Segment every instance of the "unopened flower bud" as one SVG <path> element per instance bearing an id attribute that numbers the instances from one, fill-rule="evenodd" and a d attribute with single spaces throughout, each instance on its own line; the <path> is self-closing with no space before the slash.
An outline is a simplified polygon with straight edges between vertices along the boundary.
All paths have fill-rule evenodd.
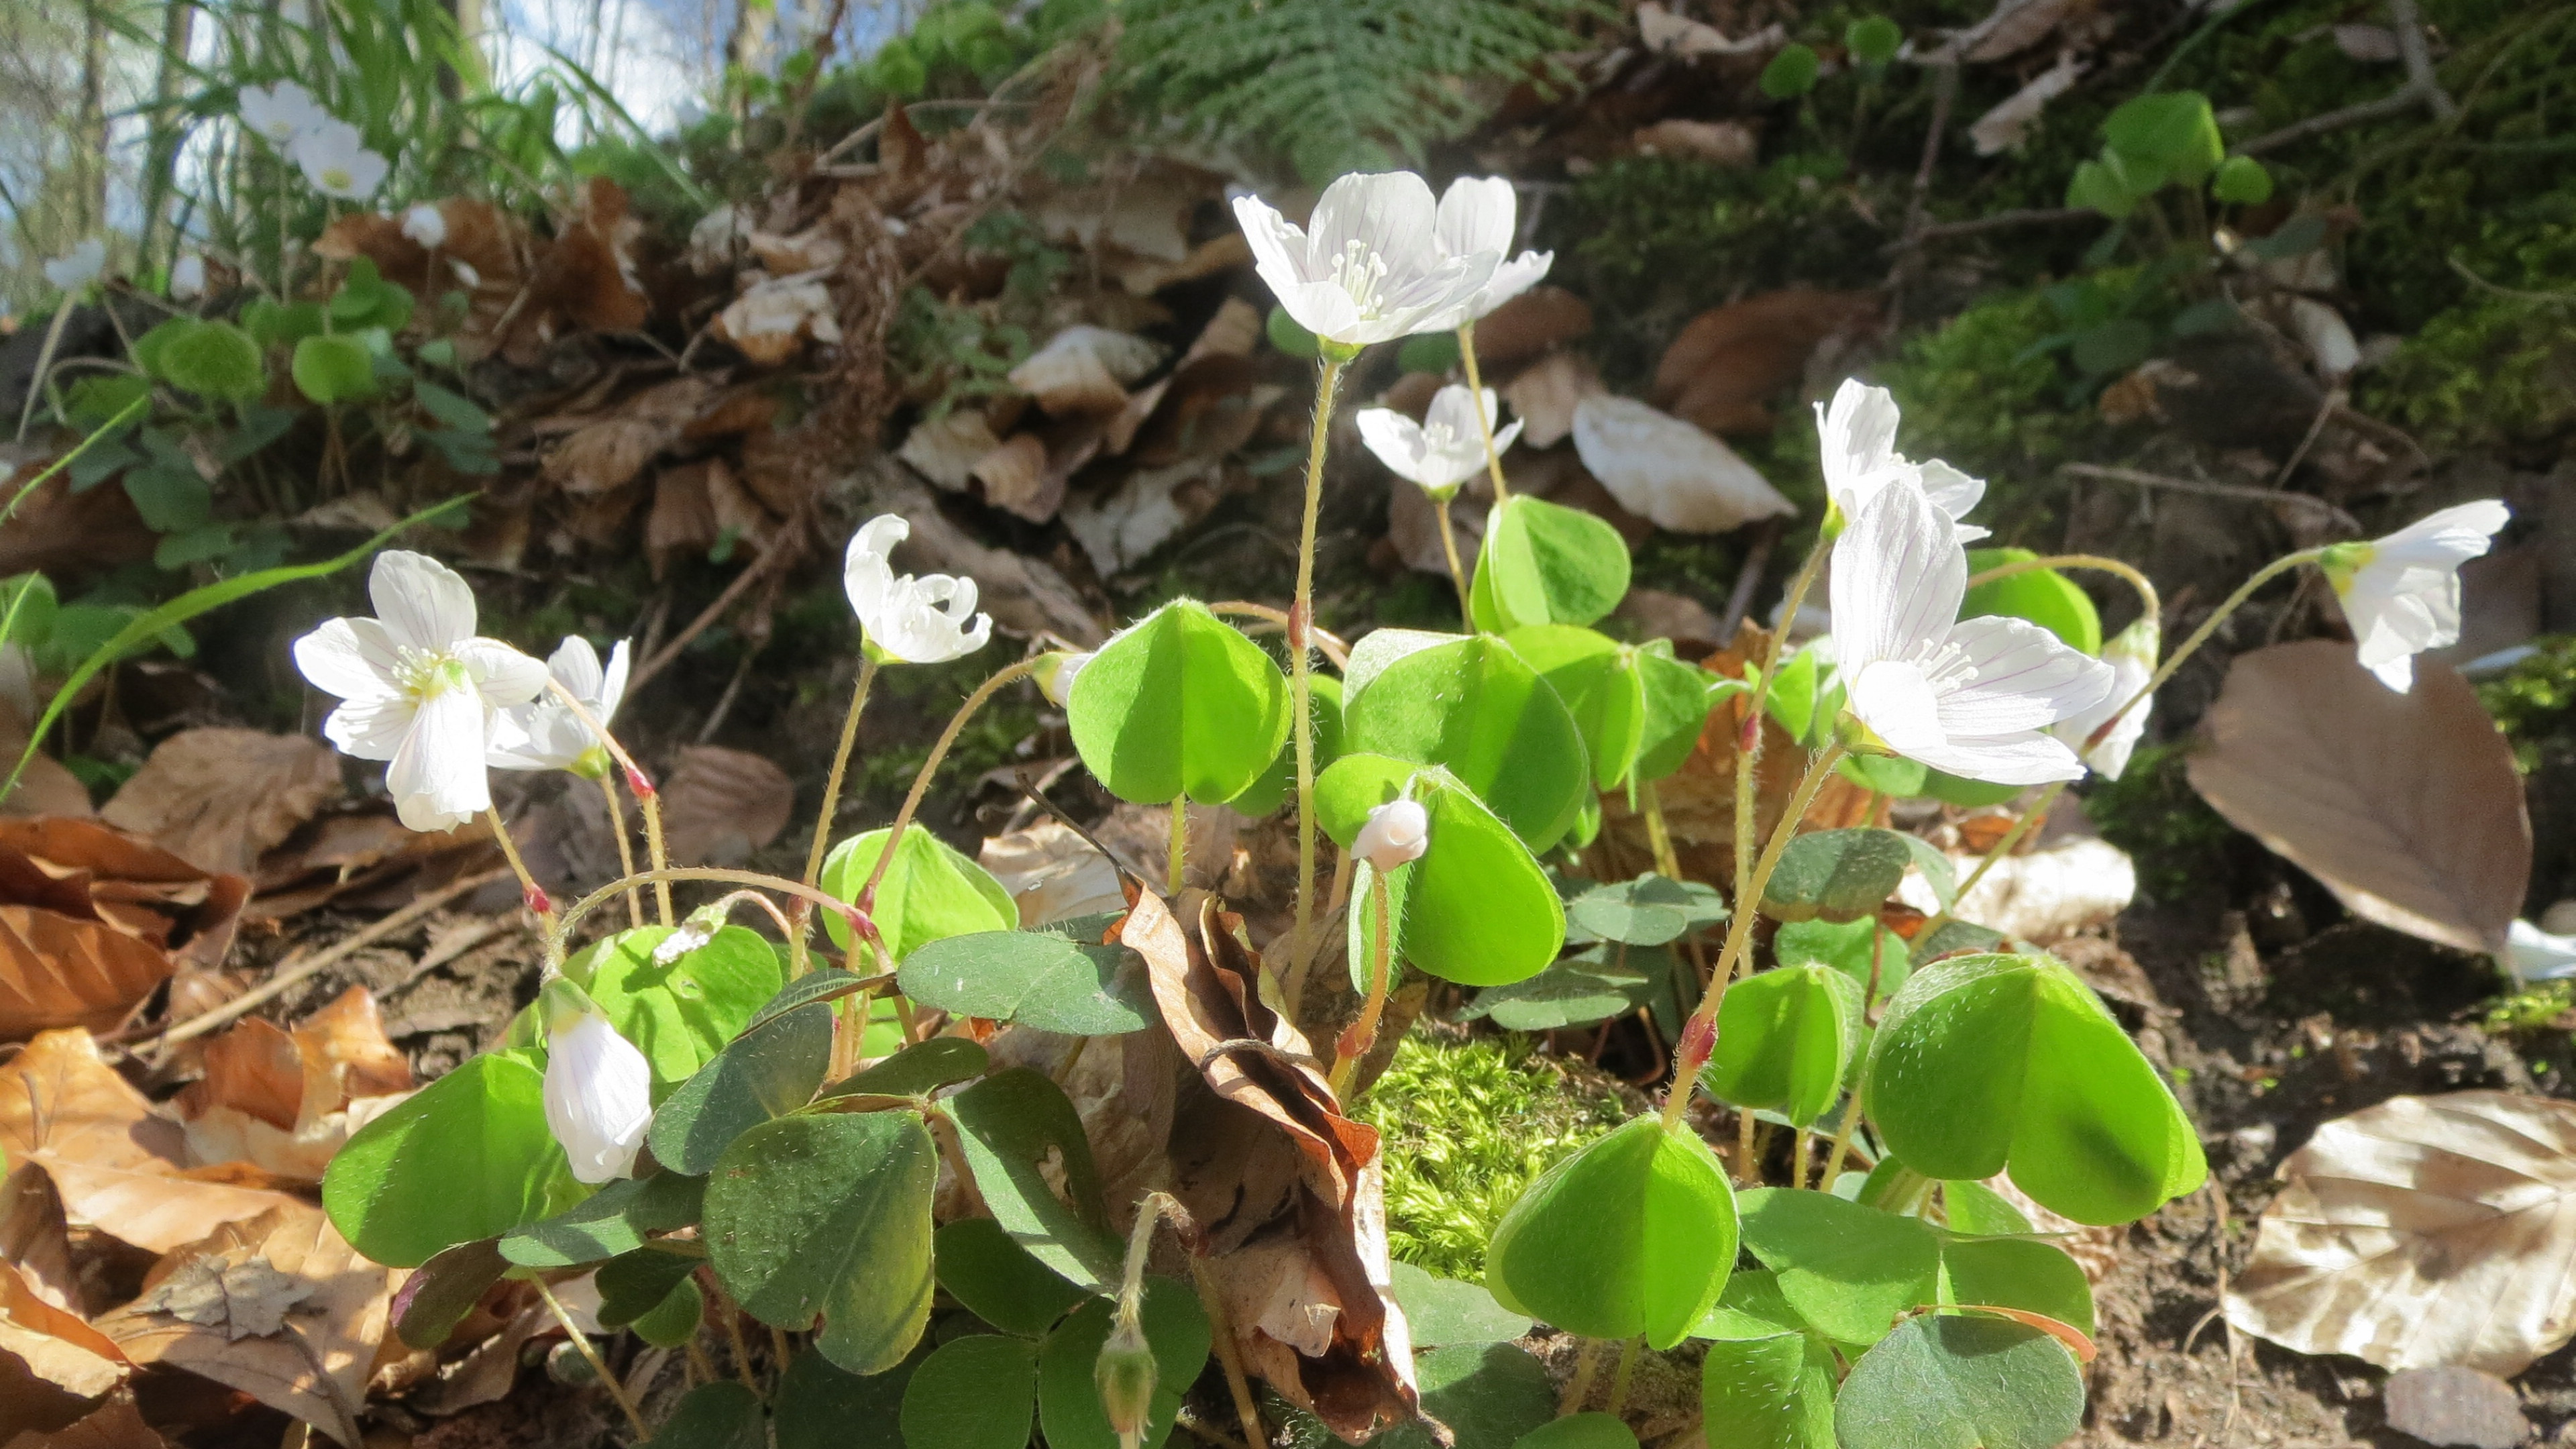
<path id="1" fill-rule="evenodd" d="M 1150 1416 L 1157 1379 L 1157 1362 L 1134 1316 L 1121 1311 L 1096 1360 L 1094 1377 L 1108 1422 L 1124 1444 L 1131 1445 L 1140 1441 Z"/>
<path id="2" fill-rule="evenodd" d="M 624 773 L 630 792 L 640 800 L 654 798 L 658 793 L 652 781 L 639 769 L 628 767 Z"/>
<path id="3" fill-rule="evenodd" d="M 1068 707 L 1071 689 L 1078 674 L 1094 657 L 1092 652 L 1054 651 L 1040 657 L 1032 671 L 1033 677 L 1048 700 L 1060 708 Z"/>
<path id="4" fill-rule="evenodd" d="M 1422 857 L 1427 848 L 1428 815 L 1422 804 L 1410 799 L 1399 799 L 1373 809 L 1353 843 L 1353 852 L 1382 874 Z"/>
<path id="5" fill-rule="evenodd" d="M 523 887 L 523 900 L 527 908 L 533 913 L 542 917 L 552 913 L 550 897 L 542 888 L 531 881 Z"/>

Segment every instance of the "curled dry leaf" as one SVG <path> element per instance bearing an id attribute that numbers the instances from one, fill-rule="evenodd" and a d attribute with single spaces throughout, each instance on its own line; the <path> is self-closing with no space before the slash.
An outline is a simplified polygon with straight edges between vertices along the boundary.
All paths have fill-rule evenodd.
<path id="1" fill-rule="evenodd" d="M 2576 1103 L 2490 1091 L 2467 1091 L 2429 1097 L 2398 1097 L 2325 1125 L 2279 1168 L 2288 1185 L 2263 1212 L 2252 1259 L 2226 1295 L 2225 1315 L 2235 1327 L 2306 1354 L 2352 1354 L 2389 1370 L 2456 1364 L 2508 1377 L 2569 1341 L 2576 1328 L 2568 1288 L 2576 1276 Z"/>
<path id="2" fill-rule="evenodd" d="M 1866 328 L 1878 319 L 1881 303 L 1872 293 L 1825 291 L 1801 285 L 1755 296 L 1704 312 L 1683 327 L 1659 361 L 1649 399 L 1679 417 L 1715 433 L 1765 433 L 1773 427 L 1772 400 L 1802 379 L 1809 359 L 1827 339 Z"/>
<path id="3" fill-rule="evenodd" d="M 56 1305 L 35 1292 L 20 1269 L 0 1261 L 0 1361 L 12 1358 L 42 1384 L 75 1399 L 93 1399 L 122 1383 L 131 1365 L 123 1349 L 76 1313 Z M 0 1368 L 0 1398 L 7 1398 L 6 1385 L 16 1374 Z"/>
<path id="4" fill-rule="evenodd" d="M 1957 917 L 2042 947 L 2115 919 L 2135 898 L 2137 873 L 2128 854 L 2097 836 L 2068 836 L 1999 860 L 1956 906 Z M 1897 899 L 1929 916 L 1942 909 L 1926 880 L 1911 870 L 1900 885 Z M 1977 868 L 1977 856 L 1953 856 L 1954 878 L 1963 881 Z"/>
<path id="5" fill-rule="evenodd" d="M 102 1060 L 88 1033 L 73 1029 L 42 1033 L 0 1069 L 0 1146 L 13 1162 L 31 1162 L 51 1175 L 71 1223 L 98 1228 L 135 1246 L 159 1253 L 203 1234 L 210 1224 L 243 1220 L 296 1200 L 280 1192 L 188 1177 L 182 1125 L 158 1112 Z"/>
<path id="6" fill-rule="evenodd" d="M 227 952 L 248 887 L 240 875 L 207 873 L 166 850 L 91 821 L 44 818 L 0 821 L 0 1041 L 51 1028 L 76 1025 L 103 1031 L 114 1027 L 181 964 L 212 968 Z"/>
<path id="7" fill-rule="evenodd" d="M 2072 50 L 2060 54 L 2056 64 L 2033 77 L 2011 96 L 1995 105 L 1970 125 L 1969 133 L 1977 155 L 1992 155 L 2021 146 L 2049 103 L 2070 89 L 2088 68 Z"/>
<path id="8" fill-rule="evenodd" d="M 384 909 L 398 908 L 419 893 L 478 870 L 500 867 L 502 861 L 487 829 L 469 825 L 445 832 L 415 833 L 401 826 L 388 803 L 370 802 L 352 811 L 325 814 L 301 827 L 259 861 L 255 896 L 244 911 L 249 920 L 277 919 L 345 896 Z"/>
<path id="9" fill-rule="evenodd" d="M 1118 866 L 1065 824 L 1052 818 L 1042 818 L 1026 827 L 984 840 L 978 862 L 1012 894 L 1024 926 L 1035 927 L 1083 915 L 1123 910 L 1126 905 Z"/>
<path id="10" fill-rule="evenodd" d="M 1096 326 L 1080 325 L 1064 328 L 1007 374 L 1011 385 L 1035 397 L 1050 416 L 1116 412 L 1127 403 L 1126 387 L 1144 376 L 1162 357 L 1162 349 L 1142 338 Z"/>
<path id="11" fill-rule="evenodd" d="M 953 492 L 964 492 L 973 480 L 976 463 L 1002 445 L 982 410 L 961 408 L 915 425 L 897 451 L 897 456 L 940 488 Z"/>
<path id="12" fill-rule="evenodd" d="M 1050 520 L 1063 500 L 1063 478 L 1052 477 L 1046 442 L 1034 433 L 1023 433 L 981 455 L 970 468 L 971 479 L 983 485 L 986 502 L 1037 522 Z"/>
<path id="13" fill-rule="evenodd" d="M 762 756 L 717 746 L 695 746 L 682 750 L 670 775 L 662 782 L 662 804 L 671 858 L 685 864 L 739 865 L 778 838 L 785 828 L 795 803 L 795 784 L 780 767 Z"/>
<path id="14" fill-rule="evenodd" d="M 402 1273 L 368 1262 L 346 1243 L 319 1209 L 294 1202 L 170 1250 L 146 1278 L 142 1295 L 97 1324 L 137 1363 L 178 1367 L 238 1389 L 355 1449 L 361 1441 L 360 1409 L 389 1323 L 389 1300 Z"/>
<path id="15" fill-rule="evenodd" d="M 824 279 L 828 273 L 819 272 L 756 280 L 717 316 L 715 334 L 757 365 L 775 367 L 791 361 L 807 338 L 830 344 L 842 340 L 835 305 Z"/>
<path id="16" fill-rule="evenodd" d="M 69 1239 L 67 1221 L 61 1197 L 42 1168 L 23 1163 L 0 1175 L 0 1260 L 17 1267 L 26 1286 L 52 1306 L 77 1312 L 82 1308 L 83 1294 Z"/>
<path id="17" fill-rule="evenodd" d="M 1797 509 L 1758 472 L 1719 440 L 1690 424 L 1631 399 L 1602 395 L 1584 399 L 1575 412 L 1573 434 L 1582 463 L 1624 507 L 1663 528 L 1687 532 L 1722 532 L 1760 518 L 1793 515 Z"/>
<path id="18" fill-rule="evenodd" d="M 845 257 L 846 247 L 823 226 L 815 226 L 790 236 L 753 231 L 745 239 L 751 253 L 765 270 L 780 275 L 820 270 L 838 265 Z M 693 228 L 692 247 L 696 242 L 696 234 Z"/>
<path id="19" fill-rule="evenodd" d="M 1390 1288 L 1377 1131 L 1343 1116 L 1305 1039 L 1265 996 L 1262 963 L 1239 939 L 1240 919 L 1223 911 L 1215 897 L 1193 889 L 1172 908 L 1150 890 L 1142 893 L 1121 928 L 1123 942 L 1143 955 L 1164 1025 L 1194 1071 L 1185 1076 L 1170 1121 L 1171 1189 L 1191 1213 L 1199 1234 L 1194 1248 L 1223 1303 L 1227 1328 L 1246 1367 L 1353 1444 L 1418 1413 L 1408 1329 Z"/>
<path id="20" fill-rule="evenodd" d="M 174 1105 L 185 1126 L 188 1155 L 200 1168 L 240 1162 L 278 1178 L 318 1182 L 332 1156 L 354 1131 L 397 1102 L 414 1084 L 406 1058 L 387 1040 L 374 999 L 363 987 L 353 986 L 290 1033 L 257 1018 L 240 1021 L 206 1046 L 203 1078 L 184 1089 Z"/>
<path id="21" fill-rule="evenodd" d="M 261 854 L 284 840 L 342 788 L 335 753 L 316 739 L 226 728 L 185 730 L 164 740 L 100 812 L 105 822 L 144 837 L 206 871 L 249 875 Z"/>
<path id="22" fill-rule="evenodd" d="M 2357 916 L 2465 951 L 2499 953 L 2522 901 L 2533 858 L 2531 828 L 2510 747 L 2459 672 L 2432 660 L 2419 660 L 2411 693 L 2390 692 L 2358 664 L 2352 644 L 2307 640 L 2237 657 L 2201 728 L 2206 745 L 2187 762 L 2191 784 L 2222 816 L 2314 875 Z"/>

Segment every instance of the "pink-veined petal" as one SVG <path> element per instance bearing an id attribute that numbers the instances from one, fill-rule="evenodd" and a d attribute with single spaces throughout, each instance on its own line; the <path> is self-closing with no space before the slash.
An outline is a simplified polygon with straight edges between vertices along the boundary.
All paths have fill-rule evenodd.
<path id="1" fill-rule="evenodd" d="M 1999 736 L 1955 738 L 1911 756 L 1926 764 L 1964 778 L 2005 785 L 2033 785 L 2081 778 L 2086 766 L 2064 742 L 2047 734 L 2034 731 Z"/>
<path id="2" fill-rule="evenodd" d="M 393 644 L 423 650 L 443 650 L 475 635 L 477 612 L 473 592 L 462 576 L 427 555 L 395 549 L 379 555 L 370 575 L 369 591 L 377 613 Z"/>
<path id="3" fill-rule="evenodd" d="M 486 707 L 474 689 L 451 688 L 421 703 L 389 766 L 386 783 L 403 825 L 419 832 L 452 829 L 490 807 L 485 759 L 488 747 Z"/>
<path id="4" fill-rule="evenodd" d="M 1944 732 L 1953 736 L 1993 735 L 2043 728 L 2102 702 L 2112 689 L 2112 668 L 2066 644 L 2048 630 L 2018 618 L 1988 616 L 1959 621 L 1949 638 L 1974 674 L 1973 680 L 1942 693 L 1939 709 Z"/>
<path id="5" fill-rule="evenodd" d="M 1908 658 L 1946 636 L 1965 594 L 1966 562 L 1948 519 L 1911 486 L 1889 486 L 1865 504 L 1834 546 L 1829 599 L 1837 641 L 1837 657 L 1847 670 L 1857 670 L 1879 660 Z"/>

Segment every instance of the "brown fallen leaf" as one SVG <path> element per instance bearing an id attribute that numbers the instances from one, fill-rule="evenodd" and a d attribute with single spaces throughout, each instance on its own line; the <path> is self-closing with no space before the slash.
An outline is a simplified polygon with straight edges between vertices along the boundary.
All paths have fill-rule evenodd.
<path id="1" fill-rule="evenodd" d="M 102 1060 L 88 1032 L 70 1029 L 42 1032 L 0 1068 L 0 1145 L 11 1161 L 39 1165 L 52 1178 L 70 1222 L 93 1227 L 149 1251 L 163 1252 L 203 1235 L 210 1225 L 248 1219 L 298 1199 L 270 1189 L 185 1176 L 187 1157 L 183 1125 L 161 1113 Z"/>
<path id="2" fill-rule="evenodd" d="M 715 334 L 760 367 L 782 366 L 800 352 L 805 339 L 834 344 L 841 340 L 836 306 L 822 272 L 758 279 L 716 317 Z"/>
<path id="3" fill-rule="evenodd" d="M 1054 478 L 1051 489 L 1046 441 L 1033 433 L 1022 433 L 982 455 L 969 469 L 971 478 L 983 485 L 985 500 L 992 505 L 1039 522 L 1050 520 L 1063 501 L 1063 478 Z"/>
<path id="4" fill-rule="evenodd" d="M 53 1304 L 34 1291 L 18 1268 L 0 1262 L 0 1353 L 14 1354 L 42 1379 L 79 1398 L 91 1399 L 107 1392 L 122 1382 L 131 1363 L 120 1347 L 77 1313 Z"/>
<path id="5" fill-rule="evenodd" d="M 1108 634 L 1061 572 L 1044 559 L 1021 551 L 986 546 L 941 515 L 929 489 L 897 470 L 879 475 L 870 500 L 876 510 L 898 512 L 914 523 L 907 546 L 917 570 L 975 577 L 980 586 L 980 604 L 1002 631 L 1022 637 L 1051 634 L 1079 647 L 1095 647 Z"/>
<path id="6" fill-rule="evenodd" d="M 1670 531 L 1721 533 L 1762 518 L 1793 516 L 1797 508 L 1759 472 L 1720 441 L 1687 421 L 1664 414 L 1638 401 L 1604 394 L 1584 399 L 1576 409 L 1573 433 L 1582 464 L 1627 509 Z"/>
<path id="7" fill-rule="evenodd" d="M 205 728 L 184 731 L 163 741 L 99 812 L 103 821 L 148 839 L 206 871 L 248 875 L 262 853 L 280 843 L 342 788 L 336 754 L 316 739 L 237 729 Z"/>
<path id="8" fill-rule="evenodd" d="M 1591 333 L 1594 318 L 1590 305 L 1565 288 L 1542 284 L 1521 293 L 1476 322 L 1475 343 L 1482 366 L 1497 369 L 1517 365 Z"/>
<path id="9" fill-rule="evenodd" d="M 256 878 L 256 893 L 243 912 L 248 920 L 278 919 L 344 897 L 390 911 L 408 903 L 413 895 L 503 863 L 487 829 L 464 827 L 445 832 L 416 833 L 401 826 L 387 803 L 370 802 L 349 810 L 327 813 L 299 828 L 286 842 L 262 856 Z"/>
<path id="10" fill-rule="evenodd" d="M 28 1289 L 55 1307 L 75 1312 L 82 1311 L 82 1287 L 68 1236 L 67 1222 L 61 1198 L 43 1169 L 33 1164 L 14 1165 L 0 1180 L 0 1260 L 16 1268 Z"/>
<path id="11" fill-rule="evenodd" d="M 1194 1071 L 1184 1074 L 1170 1120 L 1172 1191 L 1189 1210 L 1199 1233 L 1193 1247 L 1224 1306 L 1228 1329 L 1246 1368 L 1353 1444 L 1419 1413 L 1406 1320 L 1390 1289 L 1377 1131 L 1342 1115 L 1306 1040 L 1264 995 L 1267 980 L 1259 960 L 1237 935 L 1242 923 L 1205 892 L 1184 891 L 1175 911 L 1150 890 L 1143 891 L 1120 928 L 1123 942 L 1143 954 L 1163 1024 Z"/>
<path id="12" fill-rule="evenodd" d="M 284 1205 L 172 1249 L 145 1279 L 142 1296 L 97 1323 L 134 1362 L 181 1368 L 240 1390 L 355 1449 L 362 1440 L 361 1412 L 367 1385 L 389 1325 L 389 1301 L 402 1273 L 370 1263 L 348 1246 L 319 1209 L 300 1204 Z"/>
<path id="13" fill-rule="evenodd" d="M 1552 447 L 1572 432 L 1577 407 L 1586 398 L 1606 391 L 1591 365 L 1568 351 L 1551 354 L 1523 372 L 1500 390 L 1513 415 L 1524 423 L 1522 443 L 1538 450 Z"/>
<path id="14" fill-rule="evenodd" d="M 1877 318 L 1881 303 L 1874 293 L 1824 291 L 1800 284 L 1705 311 L 1685 325 L 1659 360 L 1649 400 L 1676 416 L 1719 434 L 1760 434 L 1774 427 L 1771 402 L 1801 379 L 1810 356 L 1827 338 L 1865 328 Z"/>
<path id="15" fill-rule="evenodd" d="M 780 767 L 760 755 L 714 746 L 695 746 L 682 750 L 670 775 L 660 785 L 670 858 L 682 864 L 739 865 L 780 836 L 795 806 L 795 784 Z"/>
<path id="16" fill-rule="evenodd" d="M 1075 831 L 1053 818 L 1042 818 L 1026 827 L 984 840 L 977 861 L 1012 894 L 1024 926 L 1034 927 L 1093 913 L 1123 910 L 1126 906 L 1119 867 Z"/>
<path id="17" fill-rule="evenodd" d="M 240 875 L 210 874 L 165 850 L 90 820 L 43 818 L 0 821 L 0 1041 L 71 1024 L 102 1031 L 114 1027 L 182 963 L 202 968 L 218 964 L 229 947 L 248 885 Z"/>
<path id="18" fill-rule="evenodd" d="M 2278 1169 L 2287 1185 L 2261 1216 L 2253 1256 L 2226 1295 L 2225 1314 L 2234 1327 L 2306 1354 L 2349 1354 L 2391 1370 L 2458 1364 L 2509 1378 L 2576 1335 L 2566 1287 L 2576 1272 L 2576 1103 L 2493 1091 L 2467 1091 L 2427 1097 L 2398 1097 L 2324 1125 Z"/>
<path id="19" fill-rule="evenodd" d="M 1051 416 L 1117 412 L 1128 402 L 1126 387 L 1141 378 L 1162 358 L 1162 349 L 1140 337 L 1095 326 L 1079 325 L 1062 329 L 1007 374 L 1012 386 L 1036 398 L 1041 408 Z"/>
<path id="20" fill-rule="evenodd" d="M 1667 118 L 1634 131 L 1630 142 L 1640 154 L 1673 156 L 1700 160 L 1719 167 L 1738 168 L 1752 165 L 1758 155 L 1758 139 L 1753 130 L 1741 122 Z"/>
<path id="21" fill-rule="evenodd" d="M 984 412 L 971 408 L 958 408 L 938 418 L 917 422 L 895 454 L 941 489 L 963 493 L 974 480 L 977 462 L 1002 445 Z"/>
<path id="22" fill-rule="evenodd" d="M 264 1020 L 243 1020 L 206 1045 L 203 1053 L 204 1077 L 185 1088 L 173 1105 L 185 1126 L 190 1159 L 204 1167 L 242 1162 L 280 1179 L 319 1182 L 332 1156 L 354 1131 L 397 1102 L 413 1085 L 407 1060 L 387 1039 L 372 995 L 357 985 L 289 1033 Z"/>
<path id="23" fill-rule="evenodd" d="M 38 571 L 57 578 L 67 572 L 85 574 L 150 557 L 154 540 L 123 487 L 96 487 L 74 492 L 66 472 L 19 496 L 54 460 L 40 457 L 22 463 L 8 475 L 5 485 L 17 506 L 0 526 L 0 578 Z"/>
<path id="24" fill-rule="evenodd" d="M 146 1423 L 129 1391 L 118 1390 L 97 1408 L 50 1429 L 26 1428 L 0 1443 L 6 1449 L 169 1449 L 169 1442 Z M 8 1414 L 0 1411 L 0 1433 L 11 1428 Z"/>
<path id="25" fill-rule="evenodd" d="M 2532 864 L 2532 833 L 2511 749 L 2467 682 L 2450 666 L 2419 659 L 2413 691 L 2396 694 L 2359 666 L 2352 644 L 2318 640 L 2271 647 L 2238 657 L 2200 729 L 2206 745 L 2187 761 L 2191 784 L 2221 815 L 2319 879 L 2357 916 L 2468 952 L 2499 952 L 2521 904 Z"/>

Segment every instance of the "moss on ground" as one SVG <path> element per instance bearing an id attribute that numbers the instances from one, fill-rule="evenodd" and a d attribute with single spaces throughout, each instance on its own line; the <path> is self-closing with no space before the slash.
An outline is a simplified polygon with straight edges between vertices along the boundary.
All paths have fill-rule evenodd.
<path id="1" fill-rule="evenodd" d="M 1442 1042 L 1416 1036 L 1401 1043 L 1389 1068 L 1360 1103 L 1357 1115 L 1385 1135 L 1385 1203 L 1392 1256 L 1444 1277 L 1481 1281 L 1489 1235 L 1528 1182 L 1571 1150 L 1626 1119 L 1627 1109 L 1609 1089 L 1582 1083 L 1551 1063 L 1532 1059 L 1528 1047 L 1489 1040 Z"/>
<path id="2" fill-rule="evenodd" d="M 2139 747 L 2119 780 L 2095 777 L 2083 798 L 2086 814 L 2105 839 L 2131 855 L 2147 895 L 2174 901 L 2224 876 L 2223 848 L 2234 829 L 2192 789 L 2185 772 L 2186 744 Z"/>
<path id="3" fill-rule="evenodd" d="M 2054 510 L 2053 470 L 2059 462 L 2078 453 L 2078 441 L 2095 424 L 2089 407 L 2068 408 L 2064 398 L 2064 374 L 2056 357 L 2038 346 L 2064 326 L 2042 289 L 2003 294 L 1970 307 L 1936 330 L 1913 337 L 1882 378 L 1903 408 L 1905 450 L 1910 456 L 1942 458 L 1990 481 L 1982 516 L 2005 542 L 2045 535 Z"/>
<path id="4" fill-rule="evenodd" d="M 2518 767 L 2527 775 L 2537 766 L 2541 744 L 2547 739 L 2576 730 L 2576 636 L 2556 636 L 2535 641 L 2537 652 L 2497 678 L 2477 685 L 2480 700 L 2515 748 Z"/>

